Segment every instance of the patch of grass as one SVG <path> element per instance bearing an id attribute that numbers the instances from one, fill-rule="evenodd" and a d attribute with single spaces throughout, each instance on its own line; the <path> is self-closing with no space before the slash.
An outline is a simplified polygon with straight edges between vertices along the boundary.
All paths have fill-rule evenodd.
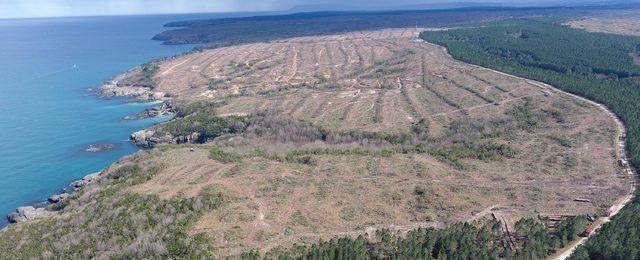
<path id="1" fill-rule="evenodd" d="M 543 123 L 545 118 L 541 114 L 534 111 L 534 107 L 530 98 L 525 98 L 525 104 L 515 106 L 506 113 L 514 118 L 518 124 L 519 128 L 531 132 L 535 129 L 539 127 Z"/>
<path id="2" fill-rule="evenodd" d="M 488 161 L 498 160 L 505 157 L 513 157 L 517 152 L 508 145 L 491 142 L 478 144 L 478 143 L 469 142 L 454 146 L 446 146 L 429 150 L 429 154 L 442 160 L 450 163 L 457 169 L 462 170 L 466 168 L 460 159 L 474 159 Z"/>
<path id="3" fill-rule="evenodd" d="M 429 119 L 423 118 L 422 118 L 416 123 L 412 124 L 411 128 L 413 133 L 420 139 L 425 140 L 423 139 L 427 139 L 429 135 L 429 131 L 430 123 Z"/>
<path id="4" fill-rule="evenodd" d="M 218 161 L 225 163 L 234 163 L 239 162 L 242 160 L 242 156 L 238 154 L 225 152 L 223 149 L 217 146 L 215 146 L 209 150 L 209 158 Z"/>
<path id="5" fill-rule="evenodd" d="M 228 241 L 232 242 L 240 240 L 245 238 L 246 236 L 245 232 L 244 232 L 240 226 L 234 226 L 233 228 L 225 233 L 225 239 Z"/>
<path id="6" fill-rule="evenodd" d="M 566 114 L 565 112 L 558 109 L 550 108 L 543 111 L 557 122 L 555 123 L 566 123 L 567 119 L 566 118 Z"/>
<path id="7" fill-rule="evenodd" d="M 297 155 L 293 153 L 290 153 L 285 156 L 285 161 L 289 162 L 290 163 L 296 163 L 308 165 L 315 165 L 315 163 L 313 159 L 310 155 Z"/>
<path id="8" fill-rule="evenodd" d="M 574 154 L 566 154 L 564 157 L 563 163 L 565 168 L 573 168 L 577 166 L 578 164 L 578 162 Z"/>
<path id="9" fill-rule="evenodd" d="M 572 140 L 559 136 L 549 136 L 549 140 L 550 139 L 555 142 L 564 147 L 569 148 L 574 147 L 574 143 Z"/>
<path id="10" fill-rule="evenodd" d="M 302 212 L 298 210 L 291 216 L 291 221 L 296 225 L 304 226 L 308 226 L 309 224 L 308 220 L 307 219 L 302 213 Z"/>
<path id="11" fill-rule="evenodd" d="M 213 90 L 217 89 L 220 85 L 224 83 L 225 81 L 224 79 L 214 78 L 209 78 L 207 82 L 207 86 L 209 90 Z"/>

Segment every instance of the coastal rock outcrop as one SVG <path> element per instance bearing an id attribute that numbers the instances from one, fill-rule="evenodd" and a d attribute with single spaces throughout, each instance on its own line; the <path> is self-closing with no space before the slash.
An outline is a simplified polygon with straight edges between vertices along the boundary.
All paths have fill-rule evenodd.
<path id="1" fill-rule="evenodd" d="M 172 143 L 176 144 L 191 143 L 203 143 L 203 135 L 198 132 L 194 132 L 188 135 L 174 136 L 170 134 L 166 134 L 162 136 L 157 136 L 155 130 L 145 129 L 147 130 L 143 130 L 135 132 L 130 136 L 130 141 L 137 145 L 137 146 L 150 148 L 154 147 L 159 144 L 168 144 Z"/>
<path id="2" fill-rule="evenodd" d="M 98 95 L 105 98 L 120 97 L 132 97 L 139 101 L 143 101 L 164 100 L 167 96 L 167 94 L 163 92 L 153 92 L 154 87 L 153 80 L 144 76 L 140 67 L 138 67 L 117 76 L 111 80 L 105 82 L 98 90 Z"/>
<path id="3" fill-rule="evenodd" d="M 47 215 L 48 213 L 45 208 L 36 208 L 32 206 L 24 206 L 16 209 L 16 211 L 8 215 L 7 218 L 10 223 L 16 223 L 33 220 L 36 219 L 41 218 Z"/>
<path id="4" fill-rule="evenodd" d="M 9 223 L 16 223 L 28 221 L 40 218 L 45 217 L 49 214 L 55 209 L 48 206 L 44 203 L 37 207 L 31 206 L 26 206 L 18 207 L 14 212 L 7 215 L 6 217 Z M 100 177 L 100 172 L 87 175 L 81 179 L 71 183 L 70 186 L 76 189 L 83 187 L 90 183 L 97 181 Z M 65 192 L 64 193 L 52 195 L 47 198 L 47 202 L 51 204 L 57 204 L 66 200 L 70 198 L 72 194 Z"/>
<path id="5" fill-rule="evenodd" d="M 142 130 L 135 132 L 130 136 L 130 140 L 135 144 L 142 147 L 152 147 L 159 142 L 160 142 L 160 139 L 154 136 L 155 132 L 156 131 L 150 130 Z"/>
<path id="6" fill-rule="evenodd" d="M 96 181 L 99 177 L 99 173 L 100 175 L 99 171 L 98 173 L 94 173 L 87 175 L 81 179 L 73 182 L 69 185 L 77 189 L 83 187 L 92 182 Z"/>
<path id="7" fill-rule="evenodd" d="M 100 89 L 98 95 L 105 98 L 120 97 L 132 97 L 139 101 L 147 101 L 162 100 L 166 96 L 164 92 L 152 92 L 150 87 L 134 86 L 121 86 L 116 82 L 106 82 Z"/>
<path id="8" fill-rule="evenodd" d="M 88 146 L 85 150 L 87 152 L 95 153 L 98 152 L 115 149 L 117 147 L 113 144 L 108 144 L 108 143 L 106 144 L 93 144 Z"/>
<path id="9" fill-rule="evenodd" d="M 63 194 L 59 194 L 51 195 L 47 200 L 48 202 L 53 204 L 61 202 L 67 199 L 70 195 L 67 193 L 61 193 Z"/>
<path id="10" fill-rule="evenodd" d="M 137 119 L 141 119 L 159 116 L 163 116 L 173 114 L 176 112 L 170 102 L 166 101 L 159 106 L 148 108 L 144 111 L 140 113 L 135 117 L 133 118 Z"/>

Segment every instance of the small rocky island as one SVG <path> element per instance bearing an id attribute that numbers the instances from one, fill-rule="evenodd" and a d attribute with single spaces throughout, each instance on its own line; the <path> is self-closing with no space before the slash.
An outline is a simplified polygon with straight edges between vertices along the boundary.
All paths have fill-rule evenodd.
<path id="1" fill-rule="evenodd" d="M 106 143 L 104 144 L 92 144 L 88 146 L 85 150 L 87 152 L 94 153 L 101 152 L 109 150 L 112 150 L 116 148 L 116 144 Z"/>

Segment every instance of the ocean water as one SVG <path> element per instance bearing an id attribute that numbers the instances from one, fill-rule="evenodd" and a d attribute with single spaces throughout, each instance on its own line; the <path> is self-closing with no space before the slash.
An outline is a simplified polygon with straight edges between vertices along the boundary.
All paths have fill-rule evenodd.
<path id="1" fill-rule="evenodd" d="M 162 118 L 142 120 L 125 120 L 124 117 L 141 111 L 151 104 L 128 103 L 123 100 L 100 100 L 87 88 L 94 88 L 110 77 L 149 60 L 178 54 L 193 48 L 193 46 L 165 46 L 158 42 L 150 40 L 154 34 L 163 30 L 162 25 L 171 21 L 211 17 L 216 15 L 189 15 L 135 16 L 0 20 L 0 226 L 6 225 L 5 215 L 13 211 L 16 207 L 45 201 L 48 196 L 87 174 L 98 171 L 125 155 L 133 153 L 138 149 L 127 141 L 129 134 L 163 120 Z M 116 149 L 97 153 L 83 151 L 88 145 L 110 143 L 116 144 Z"/>

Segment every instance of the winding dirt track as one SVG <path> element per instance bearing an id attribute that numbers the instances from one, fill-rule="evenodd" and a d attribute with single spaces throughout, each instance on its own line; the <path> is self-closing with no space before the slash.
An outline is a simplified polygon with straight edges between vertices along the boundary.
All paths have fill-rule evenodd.
<path id="1" fill-rule="evenodd" d="M 616 150 L 617 158 L 627 158 L 626 153 L 626 145 L 624 141 L 620 141 L 626 136 L 626 128 L 620 119 L 604 105 L 588 99 L 564 91 L 547 84 L 531 80 L 502 72 L 473 64 L 468 65 L 484 69 L 506 76 L 525 80 L 530 84 L 534 85 L 544 90 L 552 91 L 556 93 L 570 96 L 598 107 L 608 115 L 613 118 L 617 126 Z M 591 236 L 595 235 L 604 224 L 610 221 L 612 217 L 618 214 L 623 207 L 632 201 L 637 185 L 633 184 L 626 195 L 618 199 L 615 204 L 610 207 L 611 214 L 607 217 L 601 217 L 591 224 L 590 227 L 593 231 L 592 235 L 588 237 L 581 237 L 560 250 L 555 254 L 549 257 L 549 259 L 563 260 L 569 257 L 578 247 L 586 242 Z M 635 176 L 635 171 L 629 164 L 625 164 L 624 172 L 632 176 Z M 453 58 L 444 47 L 427 42 L 424 43 L 442 48 L 446 52 L 449 57 Z"/>

